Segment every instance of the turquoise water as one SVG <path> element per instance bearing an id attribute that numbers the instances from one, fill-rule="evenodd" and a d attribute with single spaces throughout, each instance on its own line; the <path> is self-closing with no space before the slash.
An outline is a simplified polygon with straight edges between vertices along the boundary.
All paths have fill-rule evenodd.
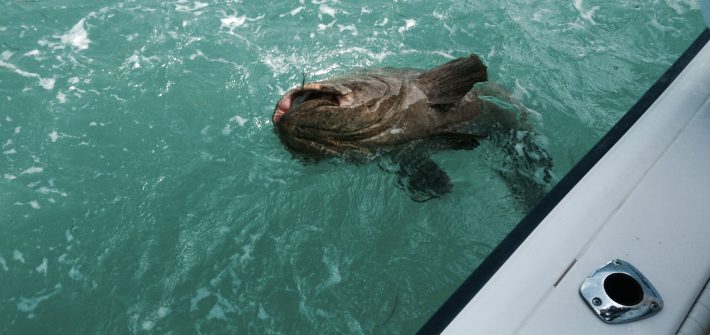
<path id="1" fill-rule="evenodd" d="M 0 308 L 0 334 L 91 333 L 251 333 L 256 334 L 413 333 L 524 215 L 495 171 L 501 161 L 500 153 L 488 143 L 473 152 L 444 152 L 433 157 L 451 176 L 455 190 L 442 199 L 417 204 L 395 186 L 397 180 L 373 164 L 357 166 L 334 162 L 303 166 L 284 150 L 272 130 L 270 116 L 278 97 L 300 81 L 304 71 L 312 81 L 360 68 L 385 66 L 427 68 L 475 51 L 488 63 L 491 80 L 503 85 L 532 112 L 534 125 L 555 162 L 554 172 L 559 179 L 650 86 L 702 30 L 702 18 L 692 0 L 534 1 L 298 1 L 269 2 L 131 1 L 89 4 L 85 1 L 2 1 L 0 15 Z"/>

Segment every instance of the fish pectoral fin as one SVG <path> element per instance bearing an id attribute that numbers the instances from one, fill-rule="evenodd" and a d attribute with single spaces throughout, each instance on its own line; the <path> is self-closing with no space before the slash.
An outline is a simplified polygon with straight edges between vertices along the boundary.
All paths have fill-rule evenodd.
<path id="1" fill-rule="evenodd" d="M 452 150 L 472 150 L 479 146 L 481 140 L 485 139 L 485 136 L 481 136 L 472 134 L 465 133 L 449 132 L 439 134 L 434 137 L 437 142 L 445 149 Z"/>
<path id="2" fill-rule="evenodd" d="M 422 202 L 439 197 L 451 192 L 452 184 L 450 179 L 446 172 L 441 169 L 432 159 L 420 154 L 414 154 L 412 155 L 401 155 L 395 158 L 400 168 L 397 170 L 398 180 L 398 185 L 407 191 L 411 199 L 418 202 Z"/>
<path id="3" fill-rule="evenodd" d="M 483 82 L 487 80 L 487 68 L 477 55 L 473 54 L 468 57 L 456 59 L 445 64 L 441 65 L 423 73 L 415 79 L 416 85 L 428 96 L 429 104 L 436 105 L 456 104 L 466 93 L 470 91 L 475 83 L 479 82 Z"/>

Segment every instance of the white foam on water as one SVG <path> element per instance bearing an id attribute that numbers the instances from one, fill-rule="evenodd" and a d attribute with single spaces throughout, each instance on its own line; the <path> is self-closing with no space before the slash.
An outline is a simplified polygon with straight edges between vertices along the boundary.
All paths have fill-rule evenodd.
<path id="1" fill-rule="evenodd" d="M 338 26 L 339 32 L 348 31 L 354 36 L 357 36 L 358 34 L 357 28 L 353 25 L 342 25 L 338 24 Z"/>
<path id="2" fill-rule="evenodd" d="M 79 270 L 74 266 L 69 270 L 68 274 L 70 278 L 76 281 L 81 281 L 79 280 L 83 279 L 83 276 Z"/>
<path id="3" fill-rule="evenodd" d="M 198 57 L 204 57 L 204 53 L 201 50 L 197 49 L 196 49 L 195 53 L 191 54 L 189 57 L 190 60 L 194 60 Z"/>
<path id="4" fill-rule="evenodd" d="M 326 267 L 329 275 L 328 279 L 323 283 L 323 287 L 329 287 L 339 283 L 342 281 L 342 277 L 339 271 L 339 266 L 336 260 L 331 259 L 331 256 L 329 256 L 332 252 L 328 253 L 326 248 L 326 253 L 323 254 L 322 261 Z"/>
<path id="5" fill-rule="evenodd" d="M 285 94 L 287 90 L 278 85 L 275 85 L 278 95 L 281 96 Z"/>
<path id="6" fill-rule="evenodd" d="M 56 142 L 59 137 L 59 135 L 56 130 L 54 130 L 47 136 L 49 136 L 52 143 Z"/>
<path id="7" fill-rule="evenodd" d="M 687 6 L 693 10 L 699 10 L 698 1 L 688 0 L 665 0 L 665 3 L 679 15 L 683 15 L 687 12 L 688 8 L 684 7 Z"/>
<path id="8" fill-rule="evenodd" d="M 4 179 L 9 180 L 13 180 L 17 178 L 16 176 L 9 174 L 7 174 L 7 173 L 3 175 Z"/>
<path id="9" fill-rule="evenodd" d="M 1 256 L 0 257 L 0 266 L 5 272 L 9 271 L 6 260 Z"/>
<path id="10" fill-rule="evenodd" d="M 433 51 L 432 54 L 439 55 L 445 58 L 450 59 L 454 59 L 457 58 L 453 55 L 452 54 L 441 51 Z"/>
<path id="11" fill-rule="evenodd" d="M 244 15 L 241 16 L 232 15 L 220 18 L 220 30 L 225 27 L 229 32 L 231 34 L 237 36 L 244 39 L 245 38 L 237 34 L 233 31 L 237 28 L 244 26 L 248 22 L 252 22 L 257 21 L 263 19 L 266 15 L 261 15 L 257 17 L 251 18 Z"/>
<path id="12" fill-rule="evenodd" d="M 547 21 L 547 17 L 555 13 L 553 11 L 549 9 L 542 9 L 537 11 L 532 15 L 532 21 L 543 23 Z"/>
<path id="13" fill-rule="evenodd" d="M 157 314 L 158 318 L 163 318 L 169 314 L 170 314 L 171 310 L 169 307 L 162 306 L 158 309 Z"/>
<path id="14" fill-rule="evenodd" d="M 155 322 L 151 320 L 146 320 L 142 322 L 142 327 L 141 325 L 142 330 L 149 331 L 153 329 L 155 325 Z"/>
<path id="15" fill-rule="evenodd" d="M 52 90 L 54 88 L 56 80 L 53 78 L 39 78 L 39 85 L 48 90 Z"/>
<path id="16" fill-rule="evenodd" d="M 522 96 L 529 97 L 530 97 L 530 94 L 528 90 L 521 84 L 520 80 L 516 78 L 515 83 L 516 89 L 514 93 L 514 98 L 521 100 Z"/>
<path id="17" fill-rule="evenodd" d="M 405 23 L 404 26 L 401 27 L 397 30 L 401 33 L 405 33 L 404 32 L 409 30 L 415 26 L 416 26 L 416 20 L 412 19 L 405 19 Z"/>
<path id="18" fill-rule="evenodd" d="M 299 62 L 292 53 L 288 56 L 275 52 L 264 53 L 261 60 L 263 64 L 270 68 L 271 72 L 273 73 L 273 77 L 277 77 L 279 75 L 284 74 L 289 71 L 290 64 L 294 64 Z"/>
<path id="19" fill-rule="evenodd" d="M 5 61 L 12 57 L 14 54 L 14 53 L 8 50 L 6 50 L 1 53 L 0 54 L 0 58 Z"/>
<path id="20" fill-rule="evenodd" d="M 4 26 L 0 26 L 0 32 L 8 30 L 6 29 L 8 28 Z"/>
<path id="21" fill-rule="evenodd" d="M 79 83 L 80 79 L 77 77 L 72 77 L 67 80 L 68 83 L 74 85 Z"/>
<path id="22" fill-rule="evenodd" d="M 306 7 L 302 6 L 300 6 L 295 8 L 288 13 L 289 15 L 294 16 L 300 13 Z M 286 14 L 282 15 L 285 16 Z"/>
<path id="23" fill-rule="evenodd" d="M 21 172 L 21 174 L 34 174 L 43 172 L 43 168 L 41 167 L 35 167 L 33 166 Z"/>
<path id="24" fill-rule="evenodd" d="M 386 17 L 381 20 L 383 21 L 375 22 L 374 25 L 377 26 L 384 26 L 388 24 L 389 23 L 389 19 Z"/>
<path id="25" fill-rule="evenodd" d="M 55 290 L 47 294 L 43 295 L 36 296 L 31 298 L 27 298 L 21 297 L 21 302 L 17 304 L 18 310 L 29 313 L 28 317 L 33 319 L 34 315 L 32 312 L 38 307 L 40 303 L 47 300 L 53 296 L 59 293 L 61 289 L 61 284 L 55 285 Z"/>
<path id="26" fill-rule="evenodd" d="M 580 14 L 581 17 L 585 20 L 593 24 L 593 25 L 597 25 L 593 18 L 594 14 L 600 7 L 598 6 L 594 6 L 589 10 L 585 10 L 583 7 L 583 0 L 574 0 L 573 4 L 575 8 Z"/>
<path id="27" fill-rule="evenodd" d="M 24 256 L 23 253 L 16 249 L 14 249 L 13 252 L 13 260 L 19 261 L 20 262 L 24 264 L 25 262 Z"/>
<path id="28" fill-rule="evenodd" d="M 378 52 L 374 52 L 370 50 L 364 48 L 358 47 L 352 47 L 346 49 L 338 50 L 338 54 L 350 54 L 357 53 L 365 55 L 370 58 L 380 63 L 387 57 L 395 53 L 388 51 Z"/>
<path id="29" fill-rule="evenodd" d="M 21 76 L 29 78 L 35 78 L 39 80 L 39 85 L 46 89 L 50 90 L 53 89 L 55 82 L 55 78 L 43 78 L 38 74 L 25 71 L 20 69 L 13 64 L 7 63 L 3 60 L 0 61 L 0 66 L 10 70 Z"/>
<path id="30" fill-rule="evenodd" d="M 50 189 L 44 186 L 37 190 L 40 192 L 44 194 L 55 193 L 57 193 L 65 197 L 67 196 L 66 192 L 62 192 L 58 190 L 54 189 Z M 52 184 L 51 186 L 53 186 Z"/>
<path id="31" fill-rule="evenodd" d="M 22 127 L 19 126 L 14 129 L 14 134 L 19 134 L 21 132 L 22 128 Z"/>
<path id="32" fill-rule="evenodd" d="M 17 153 L 16 149 L 12 148 L 13 149 L 10 149 L 3 151 L 3 154 L 8 155 L 16 154 Z"/>
<path id="33" fill-rule="evenodd" d="M 126 102 L 126 99 L 124 99 L 115 94 L 111 94 L 110 96 L 115 99 L 121 102 Z"/>
<path id="34" fill-rule="evenodd" d="M 141 324 L 142 330 L 152 330 L 155 326 L 158 320 L 163 318 L 171 312 L 170 308 L 165 306 L 160 306 L 158 310 L 151 313 L 146 318 Z"/>
<path id="35" fill-rule="evenodd" d="M 229 119 L 231 121 L 236 123 L 240 126 L 244 126 L 248 120 L 238 115 L 235 116 Z"/>
<path id="36" fill-rule="evenodd" d="M 246 16 L 243 15 L 238 17 L 234 16 L 230 16 L 223 18 L 220 19 L 221 25 L 220 29 L 221 28 L 225 28 L 232 29 L 239 27 L 241 27 L 246 21 Z"/>
<path id="37" fill-rule="evenodd" d="M 61 42 L 65 44 L 73 47 L 78 50 L 83 50 L 88 49 L 90 42 L 91 42 L 88 37 L 88 34 L 84 26 L 85 18 L 83 18 L 77 23 L 66 33 L 60 36 Z"/>
<path id="38" fill-rule="evenodd" d="M 670 32 L 681 33 L 681 31 L 675 28 L 669 26 L 665 26 L 659 23 L 656 17 L 653 17 L 650 21 L 651 26 L 662 32 Z"/>
<path id="39" fill-rule="evenodd" d="M 195 296 L 191 299 L 191 305 L 190 310 L 191 312 L 199 310 L 198 309 L 198 305 L 200 301 L 210 296 L 211 294 L 209 290 L 203 287 L 198 289 Z"/>
<path id="40" fill-rule="evenodd" d="M 263 307 L 263 305 L 261 305 L 260 304 L 259 309 L 257 316 L 260 320 L 267 320 L 269 317 L 268 313 L 267 313 Z"/>
<path id="41" fill-rule="evenodd" d="M 226 135 L 230 135 L 233 129 L 232 128 L 229 124 L 226 124 L 224 128 L 221 130 L 222 134 L 226 136 Z"/>
<path id="42" fill-rule="evenodd" d="M 43 194 L 47 195 L 51 193 L 61 195 L 62 197 L 66 197 L 69 195 L 66 193 L 56 189 L 52 189 L 45 186 L 43 186 L 36 190 L 36 191 Z"/>
<path id="43" fill-rule="evenodd" d="M 443 20 L 447 19 L 447 15 L 444 13 L 439 12 L 438 10 L 434 10 L 432 14 L 434 18 L 436 18 L 438 20 Z"/>
<path id="44" fill-rule="evenodd" d="M 174 83 L 173 81 L 169 80 L 168 80 L 165 85 L 164 89 L 157 95 L 160 97 L 161 97 L 170 91 L 171 88 Z"/>
<path id="45" fill-rule="evenodd" d="M 210 294 L 208 290 L 208 296 L 211 295 L 216 296 L 217 300 L 208 313 L 206 317 L 208 320 L 215 319 L 226 320 L 226 314 L 235 312 L 237 309 L 235 305 L 227 299 L 226 299 L 218 293 L 211 293 Z M 190 311 L 193 311 L 192 306 Z"/>
<path id="46" fill-rule="evenodd" d="M 133 55 L 126 59 L 125 63 L 129 64 L 133 64 L 131 66 L 131 69 L 136 69 L 141 67 L 140 62 L 140 56 L 136 53 L 133 54 Z"/>
<path id="47" fill-rule="evenodd" d="M 198 11 L 209 6 L 209 5 L 210 4 L 197 1 L 193 3 L 195 5 L 192 7 L 188 6 L 190 5 L 176 4 L 176 11 L 181 12 L 188 13 L 195 12 L 194 14 L 199 16 L 202 12 L 197 12 Z"/>
<path id="48" fill-rule="evenodd" d="M 74 237 L 69 229 L 68 229 L 66 230 L 65 231 L 65 237 L 67 241 L 68 242 L 72 242 L 74 239 Z"/>
<path id="49" fill-rule="evenodd" d="M 30 57 L 36 57 L 40 55 L 41 54 L 39 50 L 38 49 L 34 49 L 24 54 L 23 56 Z"/>
<path id="50" fill-rule="evenodd" d="M 331 23 L 327 24 L 318 24 L 318 31 L 322 31 L 327 29 L 333 27 L 333 26 L 337 21 L 338 20 L 333 20 Z"/>
<path id="51" fill-rule="evenodd" d="M 217 301 L 213 307 L 212 307 L 207 316 L 207 320 L 217 319 L 222 320 L 226 320 L 225 313 L 221 306 L 220 306 L 218 302 Z"/>
<path id="52" fill-rule="evenodd" d="M 39 266 L 37 266 L 35 270 L 39 273 L 44 275 L 45 276 L 47 275 L 48 263 L 48 259 L 45 257 L 42 262 Z"/>
<path id="53" fill-rule="evenodd" d="M 319 16 L 322 20 L 322 15 L 327 15 L 333 18 L 335 18 L 336 10 L 333 8 L 325 4 L 321 4 L 319 7 Z"/>
<path id="54" fill-rule="evenodd" d="M 39 204 L 36 200 L 33 200 L 28 203 L 33 209 L 39 209 L 41 208 Z"/>
<path id="55" fill-rule="evenodd" d="M 58 93 L 57 91 L 56 99 L 57 99 L 59 103 L 66 103 L 67 99 L 66 95 L 63 92 L 59 91 Z"/>
<path id="56" fill-rule="evenodd" d="M 492 47 L 491 50 L 487 56 L 488 60 L 489 60 L 494 57 L 496 56 L 496 51 L 495 47 Z"/>

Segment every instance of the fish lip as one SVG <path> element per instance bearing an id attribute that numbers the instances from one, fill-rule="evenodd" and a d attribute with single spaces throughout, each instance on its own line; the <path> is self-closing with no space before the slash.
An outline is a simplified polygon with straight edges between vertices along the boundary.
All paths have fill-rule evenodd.
<path id="1" fill-rule="evenodd" d="M 289 112 L 293 104 L 293 96 L 298 93 L 307 91 L 320 92 L 333 95 L 337 98 L 337 101 L 331 105 L 335 106 L 339 106 L 346 96 L 352 92 L 348 87 L 341 85 L 332 85 L 320 83 L 309 83 L 302 86 L 290 90 L 278 101 L 272 117 L 273 124 L 276 126 L 283 117 L 285 115 Z"/>
<path id="2" fill-rule="evenodd" d="M 287 93 L 279 100 L 274 111 L 272 118 L 273 124 L 276 125 L 285 114 L 289 111 L 291 104 L 292 97 L 292 93 Z"/>

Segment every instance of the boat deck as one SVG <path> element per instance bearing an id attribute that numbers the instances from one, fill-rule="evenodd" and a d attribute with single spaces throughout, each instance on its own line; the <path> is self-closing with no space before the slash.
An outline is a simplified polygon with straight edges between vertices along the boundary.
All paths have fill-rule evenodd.
<path id="1" fill-rule="evenodd" d="M 445 328 L 444 334 L 669 334 L 677 332 L 710 275 L 710 43 L 706 43 L 710 33 L 706 30 L 696 42 L 690 60 L 679 60 L 681 66 L 671 84 L 658 81 L 664 89 L 648 102 L 650 106 L 637 116 L 619 123 L 632 122 L 614 144 L 603 154 L 529 233 L 478 291 L 467 294 L 475 295 Z M 660 293 L 666 304 L 656 316 L 634 322 L 617 325 L 606 324 L 597 317 L 579 294 L 580 285 L 588 275 L 609 261 L 618 258 L 630 262 L 646 276 Z M 436 323 L 446 319 L 442 313 L 455 309 L 456 300 L 476 289 L 469 279 L 421 332 L 437 331 Z M 608 136 L 595 148 L 605 147 Z"/>

